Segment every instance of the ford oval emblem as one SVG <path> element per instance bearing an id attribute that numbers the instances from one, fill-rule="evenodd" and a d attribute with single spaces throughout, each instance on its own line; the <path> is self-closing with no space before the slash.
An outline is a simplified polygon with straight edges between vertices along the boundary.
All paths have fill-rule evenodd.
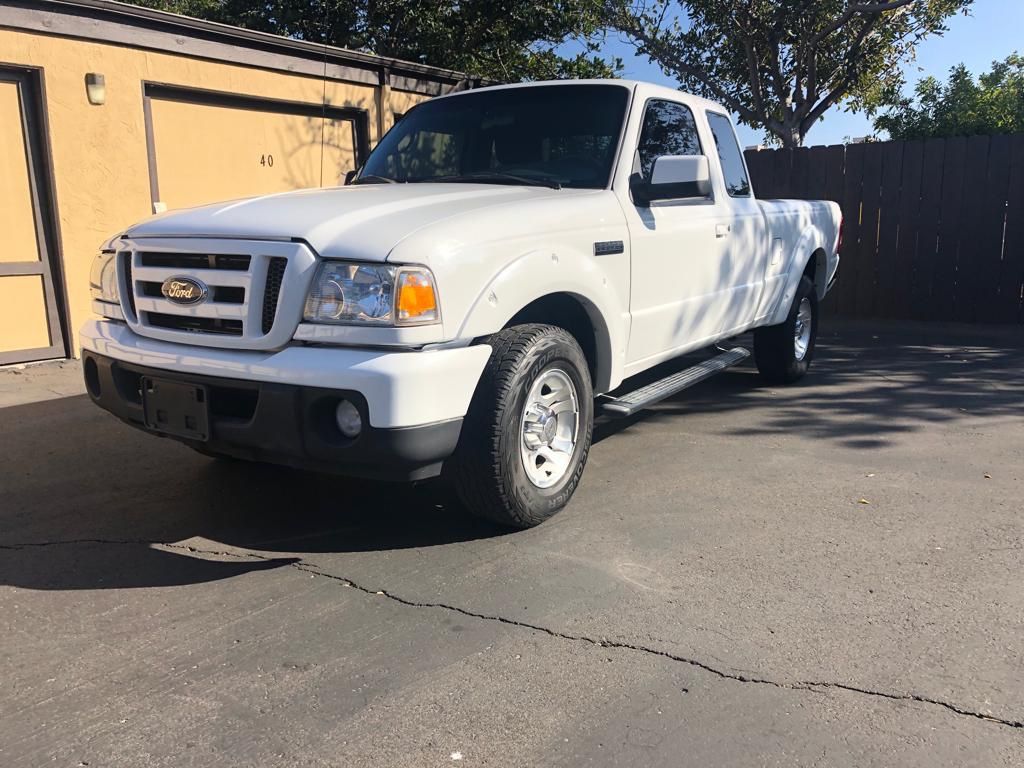
<path id="1" fill-rule="evenodd" d="M 196 279 L 184 277 L 171 277 L 163 282 L 160 290 L 166 299 L 174 303 L 182 305 L 193 305 L 201 302 L 208 296 L 208 289 L 206 285 Z"/>

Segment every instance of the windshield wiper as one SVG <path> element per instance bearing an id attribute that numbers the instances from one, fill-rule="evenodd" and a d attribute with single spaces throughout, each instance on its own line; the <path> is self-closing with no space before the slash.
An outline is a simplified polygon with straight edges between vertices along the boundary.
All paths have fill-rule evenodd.
<path id="1" fill-rule="evenodd" d="M 382 176 L 370 174 L 372 175 L 361 176 L 355 179 L 351 183 L 351 185 L 368 184 L 381 184 L 385 183 L 390 184 L 400 183 L 397 180 Z"/>
<path id="2" fill-rule="evenodd" d="M 539 186 L 554 189 L 561 189 L 562 185 L 558 181 L 498 172 L 479 172 L 469 174 L 445 176 L 416 180 L 428 183 L 494 183 L 517 184 L 532 186 Z"/>

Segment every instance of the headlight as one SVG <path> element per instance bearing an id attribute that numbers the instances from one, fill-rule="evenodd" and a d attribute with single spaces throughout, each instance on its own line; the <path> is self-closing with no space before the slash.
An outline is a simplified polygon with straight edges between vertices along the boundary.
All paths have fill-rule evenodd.
<path id="1" fill-rule="evenodd" d="M 116 267 L 117 261 L 115 252 L 104 251 L 99 253 L 93 261 L 90 276 L 90 290 L 92 298 L 109 303 L 119 303 L 119 295 L 117 271 Z"/>
<path id="2" fill-rule="evenodd" d="M 325 261 L 318 268 L 305 305 L 304 319 L 309 322 L 322 323 L 392 326 L 416 325 L 438 322 L 440 318 L 436 292 L 432 274 L 425 268 L 333 261 Z"/>

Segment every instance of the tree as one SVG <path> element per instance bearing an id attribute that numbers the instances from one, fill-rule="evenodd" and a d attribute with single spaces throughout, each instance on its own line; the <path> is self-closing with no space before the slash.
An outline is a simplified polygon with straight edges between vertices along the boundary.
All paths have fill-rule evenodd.
<path id="1" fill-rule="evenodd" d="M 919 81 L 915 87 L 913 97 L 903 99 L 889 110 L 875 119 L 875 129 L 887 131 L 892 139 L 905 139 L 1024 132 L 1024 57 L 1014 53 L 1002 61 L 994 61 L 991 69 L 976 80 L 963 64 L 953 67 L 945 85 L 931 75 Z"/>
<path id="2" fill-rule="evenodd" d="M 897 101 L 903 81 L 898 64 L 912 57 L 919 41 L 946 31 L 945 20 L 957 12 L 966 12 L 973 0 L 643 0 L 611 0 L 607 6 L 610 22 L 683 87 L 723 103 L 747 125 L 764 128 L 774 140 L 786 147 L 800 146 L 809 130 L 832 107 L 842 102 L 849 108 L 875 109 Z"/>
<path id="3" fill-rule="evenodd" d="M 621 60 L 606 60 L 598 54 L 600 29 L 605 17 L 599 0 L 446 0 L 267 0 L 257 3 L 240 0 L 135 0 L 135 4 L 305 40 L 320 42 L 388 57 L 426 63 L 498 81 L 509 81 L 582 77 L 613 77 L 621 68 Z M 568 57 L 559 53 L 558 48 L 568 40 L 582 43 L 581 53 Z"/>

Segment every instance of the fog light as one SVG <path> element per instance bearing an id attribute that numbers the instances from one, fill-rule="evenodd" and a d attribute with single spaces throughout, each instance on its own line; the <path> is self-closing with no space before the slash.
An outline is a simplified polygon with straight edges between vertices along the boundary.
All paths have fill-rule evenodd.
<path id="1" fill-rule="evenodd" d="M 359 411 L 354 404 L 347 400 L 341 400 L 336 409 L 336 421 L 339 429 L 344 436 L 351 439 L 357 437 L 360 433 L 362 429 L 362 420 Z"/>

